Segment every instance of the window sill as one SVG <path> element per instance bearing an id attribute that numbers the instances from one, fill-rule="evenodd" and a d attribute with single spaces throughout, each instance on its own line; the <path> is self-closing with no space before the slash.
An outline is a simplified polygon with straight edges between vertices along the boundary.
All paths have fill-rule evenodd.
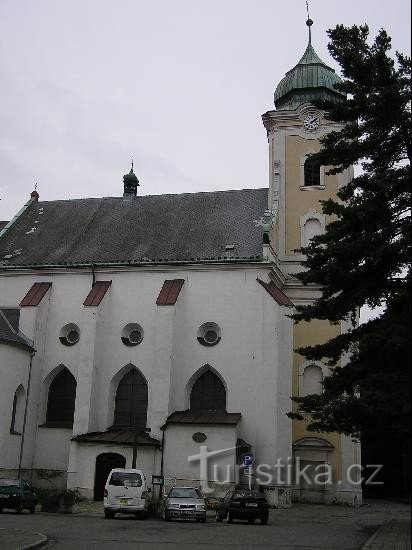
<path id="1" fill-rule="evenodd" d="M 72 429 L 73 427 L 73 423 L 71 422 L 46 422 L 38 426 L 40 428 L 55 428 Z"/>
<path id="2" fill-rule="evenodd" d="M 10 431 L 10 435 L 20 435 L 21 437 L 22 433 L 17 431 L 11 430 Z"/>
<path id="3" fill-rule="evenodd" d="M 321 191 L 326 189 L 326 186 L 324 185 L 317 185 L 311 186 L 307 185 L 309 186 L 299 186 L 299 189 L 302 191 L 317 191 L 315 190 Z"/>

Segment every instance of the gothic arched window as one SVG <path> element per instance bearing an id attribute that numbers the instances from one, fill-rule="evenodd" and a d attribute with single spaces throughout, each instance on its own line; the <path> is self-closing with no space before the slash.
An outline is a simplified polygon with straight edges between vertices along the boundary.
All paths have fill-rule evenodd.
<path id="1" fill-rule="evenodd" d="M 116 393 L 115 401 L 114 420 L 113 424 L 117 426 L 140 427 L 143 431 L 146 427 L 148 398 L 148 391 L 147 384 L 143 376 L 137 369 L 133 368 L 120 380 Z"/>
<path id="2" fill-rule="evenodd" d="M 310 157 L 305 160 L 304 167 L 304 186 L 320 186 L 320 171 L 321 165 Z"/>
<path id="3" fill-rule="evenodd" d="M 190 402 L 190 406 L 191 410 L 202 411 L 209 411 L 213 410 L 222 411 L 226 411 L 226 391 L 222 382 L 216 374 L 209 370 L 201 375 L 194 384 L 191 391 Z"/>
<path id="4" fill-rule="evenodd" d="M 14 395 L 12 410 L 12 414 L 10 428 L 10 433 L 15 434 L 21 434 L 23 429 L 25 392 L 23 387 L 21 384 L 17 389 Z"/>
<path id="5" fill-rule="evenodd" d="M 54 378 L 50 385 L 48 395 L 48 400 L 46 418 L 46 422 L 73 424 L 75 406 L 76 390 L 76 381 L 74 377 L 67 368 L 63 368 Z"/>

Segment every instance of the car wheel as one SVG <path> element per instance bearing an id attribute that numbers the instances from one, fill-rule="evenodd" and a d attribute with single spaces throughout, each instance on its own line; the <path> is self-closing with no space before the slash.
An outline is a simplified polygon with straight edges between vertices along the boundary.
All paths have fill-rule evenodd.
<path id="1" fill-rule="evenodd" d="M 23 506 L 20 504 L 16 509 L 16 513 L 19 514 L 21 514 L 23 510 Z"/>
<path id="2" fill-rule="evenodd" d="M 114 518 L 114 512 L 106 510 L 105 509 L 104 514 L 105 519 L 110 519 Z"/>
<path id="3" fill-rule="evenodd" d="M 215 517 L 217 522 L 222 522 L 223 520 L 223 518 L 218 511 L 216 511 L 216 515 Z"/>
<path id="4" fill-rule="evenodd" d="M 171 519 L 166 509 L 164 512 L 164 520 L 168 522 L 172 520 Z"/>
<path id="5" fill-rule="evenodd" d="M 267 525 L 268 521 L 268 517 L 262 517 L 261 520 L 261 524 L 263 525 Z"/>
<path id="6" fill-rule="evenodd" d="M 29 509 L 30 513 L 30 514 L 34 514 L 35 512 L 35 506 L 33 506 Z"/>
<path id="7" fill-rule="evenodd" d="M 3 508 L 0 508 L 0 513 L 4 512 L 3 511 Z"/>
<path id="8" fill-rule="evenodd" d="M 229 523 L 233 523 L 233 518 L 228 512 L 227 518 L 227 522 Z"/>
<path id="9" fill-rule="evenodd" d="M 253 518 L 249 518 L 248 521 L 249 524 L 253 524 L 254 523 L 254 519 Z"/>

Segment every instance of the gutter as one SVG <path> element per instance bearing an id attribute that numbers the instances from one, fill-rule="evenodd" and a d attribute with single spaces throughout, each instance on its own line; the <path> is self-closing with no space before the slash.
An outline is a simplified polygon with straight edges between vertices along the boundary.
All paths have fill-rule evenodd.
<path id="1" fill-rule="evenodd" d="M 243 258 L 208 258 L 196 260 L 172 260 L 163 262 L 158 260 L 148 261 L 134 261 L 130 260 L 121 262 L 81 263 L 73 263 L 69 262 L 58 264 L 40 264 L 0 265 L 0 271 L 13 271 L 29 269 L 40 270 L 64 268 L 86 269 L 97 268 L 139 266 L 143 267 L 164 265 L 169 266 L 205 265 L 209 264 L 218 265 L 243 264 L 255 264 L 260 265 L 265 264 L 272 265 L 274 262 L 257 257 Z"/>

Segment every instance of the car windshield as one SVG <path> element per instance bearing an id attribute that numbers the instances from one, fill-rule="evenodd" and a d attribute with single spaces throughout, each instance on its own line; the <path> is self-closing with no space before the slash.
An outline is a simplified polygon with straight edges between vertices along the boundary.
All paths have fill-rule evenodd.
<path id="1" fill-rule="evenodd" d="M 121 486 L 138 487 L 142 486 L 142 478 L 140 474 L 136 473 L 117 472 L 113 472 L 109 481 L 109 485 L 117 486 Z"/>
<path id="2" fill-rule="evenodd" d="M 0 479 L 0 487 L 13 487 L 18 486 L 20 485 L 20 481 L 15 479 Z"/>
<path id="3" fill-rule="evenodd" d="M 168 497 L 171 498 L 190 498 L 199 499 L 203 498 L 199 490 L 194 488 L 173 488 L 169 493 Z"/>

